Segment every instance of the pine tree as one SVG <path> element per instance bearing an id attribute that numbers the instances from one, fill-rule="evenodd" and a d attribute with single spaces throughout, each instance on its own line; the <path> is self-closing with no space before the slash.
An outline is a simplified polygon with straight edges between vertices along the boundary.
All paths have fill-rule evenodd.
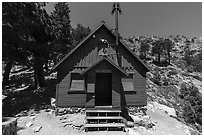
<path id="1" fill-rule="evenodd" d="M 89 26 L 85 27 L 81 24 L 77 24 L 77 27 L 76 28 L 72 28 L 71 34 L 73 38 L 73 46 L 75 46 L 81 42 L 91 31 L 92 30 L 88 27 Z"/>

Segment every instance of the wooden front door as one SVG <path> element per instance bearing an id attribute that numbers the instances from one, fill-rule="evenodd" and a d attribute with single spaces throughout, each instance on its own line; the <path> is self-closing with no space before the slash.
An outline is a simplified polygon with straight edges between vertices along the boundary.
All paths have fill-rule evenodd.
<path id="1" fill-rule="evenodd" d="M 96 73 L 96 82 L 95 87 L 96 85 L 95 90 L 95 106 L 108 106 L 112 105 L 112 73 Z"/>

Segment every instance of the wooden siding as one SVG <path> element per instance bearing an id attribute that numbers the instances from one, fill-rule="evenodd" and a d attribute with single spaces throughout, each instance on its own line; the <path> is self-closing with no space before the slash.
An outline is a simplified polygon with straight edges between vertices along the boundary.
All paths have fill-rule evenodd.
<path id="1" fill-rule="evenodd" d="M 86 99 L 86 107 L 94 107 L 95 103 L 95 90 L 94 93 L 89 93 L 87 92 L 86 96 L 87 94 Z M 94 71 L 90 71 L 90 73 L 89 71 L 85 77 L 86 77 L 86 87 L 87 85 L 88 84 L 94 84 L 95 82 L 95 72 Z"/>
<path id="2" fill-rule="evenodd" d="M 56 97 L 55 95 L 56 98 L 55 105 L 58 106 L 58 98 L 59 88 L 59 84 L 56 84 Z"/>
<path id="3" fill-rule="evenodd" d="M 56 98 L 57 104 L 57 106 L 63 107 L 74 106 L 85 106 L 86 100 L 86 94 L 80 94 L 82 93 L 78 94 L 68 94 L 68 90 L 70 89 L 71 75 L 71 71 L 69 71 L 69 73 L 62 79 L 61 80 L 58 85 L 58 89 Z M 62 73 L 57 73 L 60 74 L 64 74 Z"/>
<path id="4" fill-rule="evenodd" d="M 86 94 L 66 94 L 63 96 L 58 96 L 58 106 L 64 107 L 75 106 L 80 106 L 84 107 L 86 102 Z"/>
<path id="5" fill-rule="evenodd" d="M 76 49 L 74 53 L 70 56 L 61 64 L 61 68 L 63 68 L 64 70 L 69 66 L 75 68 L 85 68 L 89 67 L 99 61 L 102 57 L 103 56 L 98 55 L 98 51 L 99 51 L 103 48 L 107 48 L 108 46 L 109 45 L 102 44 L 99 42 L 101 38 L 102 39 L 108 40 L 110 49 L 109 48 L 110 54 L 108 55 L 108 59 L 109 59 L 117 65 L 124 69 L 128 71 L 132 71 L 137 70 L 140 74 L 144 76 L 144 72 L 145 70 L 139 61 L 136 60 L 125 48 L 120 42 L 118 46 L 117 46 L 113 43 L 115 43 L 115 40 L 112 34 L 103 26 L 95 32 L 95 38 L 91 37 L 84 42 L 80 47 Z M 62 65 L 62 64 L 66 64 L 67 65 Z"/>
<path id="6" fill-rule="evenodd" d="M 124 94 L 124 91 L 120 90 L 122 89 L 121 76 L 119 72 L 109 64 L 102 64 L 96 67 L 99 69 L 110 69 L 114 70 L 112 73 L 112 105 L 117 106 L 118 104 L 127 105 L 145 105 L 147 100 L 146 93 L 146 82 L 145 77 L 146 73 L 144 68 L 139 61 L 138 61 L 126 50 L 124 46 L 120 45 L 116 46 L 114 45 L 115 39 L 103 26 L 94 33 L 95 38 L 91 37 L 84 42 L 76 51 L 63 62 L 57 70 L 58 74 L 58 89 L 56 89 L 57 93 L 56 98 L 57 106 L 65 106 L 63 107 L 70 106 L 94 106 L 95 102 L 95 97 L 93 93 L 81 94 L 67 94 L 70 87 L 70 72 L 73 71 L 82 72 L 85 68 L 89 67 L 98 61 L 103 57 L 98 55 L 98 51 L 105 47 L 107 45 L 99 45 L 98 40 L 101 39 L 105 39 L 109 42 L 110 46 L 110 54 L 108 58 L 117 65 L 127 71 L 137 72 L 134 75 L 134 87 L 136 90 L 136 94 Z M 87 73 L 85 83 L 95 84 L 95 70 Z"/>
<path id="7" fill-rule="evenodd" d="M 87 73 L 86 76 L 86 82 L 89 83 L 95 83 L 95 72 L 99 69 L 108 69 L 112 70 L 112 106 L 120 106 L 121 102 L 120 101 L 120 84 L 121 72 L 106 62 L 103 62 L 96 67 L 98 68 L 94 68 Z M 94 93 L 87 93 L 87 98 L 86 96 L 87 100 L 86 105 L 88 107 L 95 106 L 95 98 Z"/>
<path id="8" fill-rule="evenodd" d="M 112 106 L 115 107 L 121 106 L 121 96 L 120 98 L 121 94 L 121 89 L 120 91 L 121 87 L 120 81 L 121 75 L 122 74 L 118 72 L 120 71 L 116 71 L 115 68 L 112 73 Z"/>
<path id="9" fill-rule="evenodd" d="M 129 94 L 125 94 L 126 103 L 128 103 L 125 105 L 129 106 L 134 105 L 146 105 L 147 103 L 146 87 L 146 79 L 144 78 L 136 71 L 134 75 L 133 76 L 133 84 L 134 88 L 136 91 L 136 93 Z"/>

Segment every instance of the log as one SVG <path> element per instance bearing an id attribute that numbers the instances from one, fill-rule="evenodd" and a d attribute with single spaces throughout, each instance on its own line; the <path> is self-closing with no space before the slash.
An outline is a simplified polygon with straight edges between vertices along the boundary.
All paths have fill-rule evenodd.
<path id="1" fill-rule="evenodd" d="M 2 118 L 2 135 L 17 135 L 17 119 L 12 117 L 6 117 Z"/>

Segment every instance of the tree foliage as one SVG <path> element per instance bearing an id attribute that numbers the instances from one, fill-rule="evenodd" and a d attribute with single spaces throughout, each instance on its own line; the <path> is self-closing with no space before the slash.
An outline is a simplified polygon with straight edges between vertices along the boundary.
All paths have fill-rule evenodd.
<path id="1" fill-rule="evenodd" d="M 173 41 L 169 38 L 167 38 L 163 40 L 163 43 L 164 49 L 167 53 L 168 58 L 168 62 L 170 65 L 171 56 L 170 51 L 171 53 L 173 46 L 174 48 L 174 44 Z"/>
<path id="2" fill-rule="evenodd" d="M 75 46 L 81 42 L 91 31 L 91 30 L 88 26 L 86 27 L 81 24 L 77 24 L 77 27 L 76 28 L 72 28 L 72 30 L 71 34 L 73 38 L 73 46 Z"/>
<path id="3" fill-rule="evenodd" d="M 69 18 L 70 10 L 67 2 L 60 2 L 54 5 L 54 10 L 49 15 L 44 8 L 46 5 L 46 3 L 36 2 L 4 2 L 2 12 L 3 21 L 2 26 L 2 35 L 3 41 L 2 45 L 3 53 L 3 60 L 6 64 L 3 81 L 4 85 L 8 85 L 9 80 L 9 76 L 13 63 L 15 62 L 32 67 L 34 71 L 35 83 L 36 88 L 42 87 L 45 85 L 44 70 L 45 68 L 48 72 L 48 62 L 50 61 L 57 62 L 66 54 L 77 44 L 88 35 L 91 31 L 89 27 L 85 27 L 78 23 L 77 28 L 73 29 L 70 24 L 70 16 Z"/>
<path id="4" fill-rule="evenodd" d="M 54 5 L 54 10 L 51 14 L 51 16 L 53 23 L 53 33 L 55 37 L 54 41 L 52 43 L 53 47 L 52 52 L 56 53 L 54 54 L 53 54 L 52 58 L 54 57 L 58 61 L 60 58 L 71 50 L 72 41 L 73 39 L 71 35 L 71 29 L 70 20 L 69 13 L 70 15 L 70 10 L 68 4 L 69 3 L 64 2 L 60 2 Z"/>
<path id="5" fill-rule="evenodd" d="M 186 83 L 182 83 L 180 91 L 180 95 L 179 96 L 184 100 L 184 104 L 183 115 L 184 119 L 187 123 L 196 124 L 202 125 L 202 96 L 198 89 L 198 88 L 193 85 L 189 85 Z"/>
<path id="6" fill-rule="evenodd" d="M 186 63 L 187 70 L 190 72 L 196 71 L 197 72 L 202 72 L 202 52 L 195 52 L 192 50 L 190 45 L 192 45 L 188 43 L 185 48 L 184 51 L 184 55 L 183 59 Z"/>
<path id="7" fill-rule="evenodd" d="M 164 48 L 163 43 L 163 39 L 161 38 L 152 43 L 153 47 L 152 48 L 152 53 L 153 55 L 157 54 L 158 56 L 158 62 L 160 65 L 161 61 L 161 55 L 163 54 Z"/>
<path id="8" fill-rule="evenodd" d="M 35 73 L 35 79 L 36 87 L 44 86 L 43 65 L 45 61 L 48 54 L 48 47 L 47 42 L 51 41 L 51 37 L 49 31 L 52 26 L 51 25 L 49 17 L 46 11 L 41 7 L 45 7 L 45 3 L 31 2 L 20 2 L 16 3 L 10 2 L 4 2 L 3 5 L 2 15 L 3 17 L 3 26 L 2 24 L 3 36 L 3 50 L 9 49 L 8 53 L 4 54 L 4 59 L 9 59 L 9 63 L 14 58 L 16 62 L 20 60 L 16 60 L 18 55 L 22 61 L 31 63 Z M 31 60 L 27 59 L 31 56 Z M 8 73 L 11 71 L 9 69 Z M 10 49 L 7 47 L 11 47 Z M 24 55 L 24 59 L 23 56 L 21 56 Z"/>
<path id="9" fill-rule="evenodd" d="M 141 41 L 140 44 L 140 58 L 142 58 L 146 59 L 147 52 L 150 50 L 150 45 L 148 40 L 146 39 L 145 39 Z"/>
<path id="10" fill-rule="evenodd" d="M 173 46 L 174 48 L 174 44 L 173 41 L 169 38 L 160 38 L 156 40 L 157 41 L 152 42 L 153 47 L 152 48 L 152 53 L 153 55 L 157 54 L 158 56 L 158 64 L 161 64 L 161 55 L 165 56 L 165 58 L 168 58 L 168 64 L 170 64 L 171 56 L 170 51 L 171 53 Z"/>

